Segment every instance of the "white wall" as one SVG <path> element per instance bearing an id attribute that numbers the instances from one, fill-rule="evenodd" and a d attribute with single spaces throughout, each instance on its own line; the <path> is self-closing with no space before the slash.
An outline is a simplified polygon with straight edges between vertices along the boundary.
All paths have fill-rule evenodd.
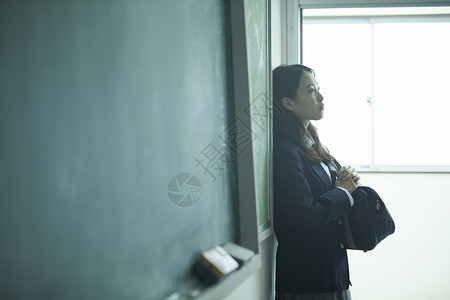
<path id="1" fill-rule="evenodd" d="M 396 224 L 396 232 L 387 238 L 373 250 L 365 253 L 360 251 L 349 251 L 349 256 L 353 298 L 357 300 L 361 299 L 365 300 L 380 299 L 386 300 L 421 299 L 445 300 L 450 299 L 450 223 L 449 219 L 450 209 L 450 196 L 446 190 L 450 185 L 450 174 L 362 174 L 362 184 L 372 186 L 379 193 L 392 215 Z"/>

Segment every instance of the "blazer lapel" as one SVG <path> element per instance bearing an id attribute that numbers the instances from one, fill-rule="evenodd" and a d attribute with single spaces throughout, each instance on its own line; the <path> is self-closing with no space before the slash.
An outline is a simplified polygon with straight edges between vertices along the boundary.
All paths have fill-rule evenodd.
<path id="1" fill-rule="evenodd" d="M 327 189 L 332 188 L 332 183 L 330 180 L 330 179 L 323 168 L 321 164 L 315 163 L 316 164 L 312 164 L 311 167 L 315 173 L 320 179 Z M 332 174 L 332 179 L 334 175 Z"/>

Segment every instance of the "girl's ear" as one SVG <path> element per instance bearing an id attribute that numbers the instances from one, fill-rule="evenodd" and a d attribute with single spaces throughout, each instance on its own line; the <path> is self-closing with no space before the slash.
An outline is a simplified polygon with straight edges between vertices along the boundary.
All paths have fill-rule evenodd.
<path id="1" fill-rule="evenodd" d="M 282 100 L 282 103 L 285 108 L 291 111 L 293 110 L 295 105 L 294 100 L 288 97 L 284 97 Z"/>

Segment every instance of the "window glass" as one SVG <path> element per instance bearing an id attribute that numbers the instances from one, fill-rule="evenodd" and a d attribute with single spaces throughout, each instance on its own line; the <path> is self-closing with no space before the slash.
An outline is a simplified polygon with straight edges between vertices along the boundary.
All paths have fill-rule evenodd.
<path id="1" fill-rule="evenodd" d="M 325 115 L 323 119 L 315 123 L 320 132 L 321 139 L 324 144 L 341 164 L 369 164 L 371 159 L 371 109 L 368 100 L 370 96 L 371 82 L 371 29 L 370 24 L 305 24 L 303 31 L 303 60 L 304 64 L 314 69 L 324 98 L 325 110 Z"/>
<path id="2" fill-rule="evenodd" d="M 447 116 L 450 108 L 450 39 L 450 17 L 430 16 L 425 18 L 409 17 L 377 17 L 305 19 L 303 25 L 303 63 L 315 69 L 318 80 L 325 98 L 325 118 L 316 123 L 324 143 L 342 164 L 363 165 L 393 165 L 397 166 L 416 165 L 450 165 L 450 141 L 447 137 L 447 131 L 450 127 L 450 120 Z"/>
<path id="3" fill-rule="evenodd" d="M 391 23 L 375 24 L 374 31 L 374 75 L 375 144 L 375 164 L 450 164 L 450 140 L 446 131 L 450 129 L 448 114 L 450 108 L 450 93 L 449 89 L 450 75 L 450 23 Z"/>

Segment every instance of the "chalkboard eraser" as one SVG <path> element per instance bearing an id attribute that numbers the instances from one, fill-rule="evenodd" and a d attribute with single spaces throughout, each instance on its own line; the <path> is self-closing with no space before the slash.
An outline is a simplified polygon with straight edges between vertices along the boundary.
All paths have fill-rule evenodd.
<path id="1" fill-rule="evenodd" d="M 222 247 L 225 251 L 231 255 L 239 264 L 240 266 L 244 264 L 248 261 L 253 257 L 255 253 L 253 251 L 239 245 L 232 243 L 227 243 L 222 246 Z"/>
<path id="2" fill-rule="evenodd" d="M 198 258 L 193 267 L 193 271 L 202 282 L 203 284 L 208 285 L 214 284 L 235 270 L 240 266 L 233 257 L 229 254 L 220 246 L 217 246 L 213 248 L 206 251 Z"/>

